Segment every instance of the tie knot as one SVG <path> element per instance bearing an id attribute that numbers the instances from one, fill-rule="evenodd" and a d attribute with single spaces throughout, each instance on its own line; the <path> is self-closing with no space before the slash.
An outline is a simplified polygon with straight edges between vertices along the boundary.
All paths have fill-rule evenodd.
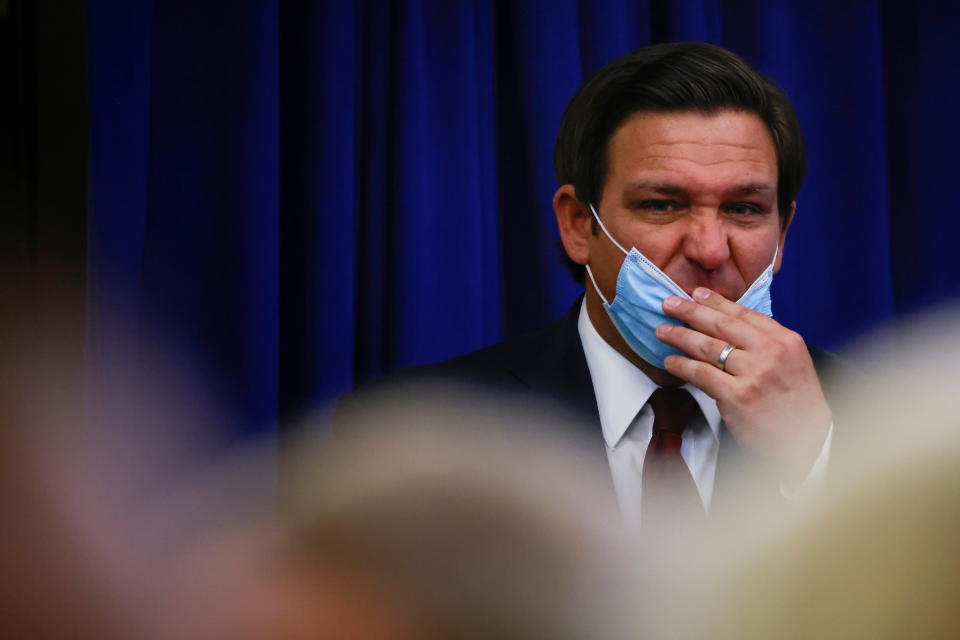
<path id="1" fill-rule="evenodd" d="M 654 433 L 661 432 L 671 433 L 680 436 L 698 407 L 694 398 L 686 389 L 678 388 L 658 388 L 651 396 L 649 401 L 654 410 L 654 422 L 653 429 Z"/>

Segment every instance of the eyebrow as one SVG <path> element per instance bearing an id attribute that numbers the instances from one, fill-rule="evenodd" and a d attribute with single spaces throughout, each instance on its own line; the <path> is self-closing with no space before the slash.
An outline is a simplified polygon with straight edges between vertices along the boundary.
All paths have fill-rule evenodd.
<path id="1" fill-rule="evenodd" d="M 746 195 L 757 193 L 766 193 L 774 191 L 774 187 L 768 183 L 760 182 L 752 182 L 739 185 L 730 191 L 735 194 Z"/>
<path id="2" fill-rule="evenodd" d="M 667 182 L 659 182 L 640 181 L 630 183 L 625 187 L 625 192 L 647 189 L 652 190 L 665 195 L 681 195 L 686 194 L 686 190 L 682 186 Z M 774 191 L 775 187 L 765 182 L 748 182 L 736 186 L 729 190 L 728 193 L 739 195 L 764 194 L 770 193 Z"/>
<path id="3" fill-rule="evenodd" d="M 672 183 L 660 182 L 655 182 L 640 181 L 631 183 L 625 187 L 625 192 L 636 191 L 644 189 L 652 190 L 667 195 L 681 195 L 687 192 L 681 187 Z"/>

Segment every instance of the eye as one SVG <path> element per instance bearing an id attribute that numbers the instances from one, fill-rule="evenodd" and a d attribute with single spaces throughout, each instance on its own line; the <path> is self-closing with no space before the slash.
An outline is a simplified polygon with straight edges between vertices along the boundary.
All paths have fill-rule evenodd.
<path id="1" fill-rule="evenodd" d="M 631 208 L 642 211 L 660 213 L 667 213 L 677 210 L 680 206 L 678 202 L 671 200 L 646 200 L 634 204 Z"/>
<path id="2" fill-rule="evenodd" d="M 724 206 L 724 210 L 729 213 L 737 215 L 745 215 L 760 214 L 764 213 L 764 209 L 755 203 L 745 202 L 737 202 L 733 203 L 730 203 Z"/>

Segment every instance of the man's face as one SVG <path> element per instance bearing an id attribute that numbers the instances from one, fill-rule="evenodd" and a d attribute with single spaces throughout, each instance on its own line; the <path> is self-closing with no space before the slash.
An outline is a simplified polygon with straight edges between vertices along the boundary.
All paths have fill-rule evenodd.
<path id="1" fill-rule="evenodd" d="M 773 259 L 776 246 L 785 237 L 777 207 L 777 163 L 775 147 L 769 130 L 757 115 L 746 111 L 725 110 L 709 114 L 696 111 L 664 112 L 638 112 L 629 117 L 612 136 L 608 146 L 608 169 L 598 213 L 609 231 L 627 250 L 634 246 L 690 294 L 698 286 L 707 287 L 732 300 L 737 300 Z M 600 232 L 590 238 L 589 263 L 605 295 L 612 300 L 623 254 Z"/>

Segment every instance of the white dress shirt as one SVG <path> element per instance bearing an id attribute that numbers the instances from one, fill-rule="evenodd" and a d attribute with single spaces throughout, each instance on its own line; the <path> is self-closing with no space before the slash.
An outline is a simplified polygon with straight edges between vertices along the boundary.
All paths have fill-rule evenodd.
<path id="1" fill-rule="evenodd" d="M 588 316 L 584 298 L 578 320 L 578 329 L 594 389 L 607 454 L 619 507 L 628 526 L 639 526 L 643 464 L 653 427 L 653 411 L 647 400 L 659 386 L 605 341 L 596 330 Z M 716 401 L 701 390 L 689 384 L 682 386 L 688 390 L 696 401 L 701 411 L 683 433 L 681 455 L 692 475 L 705 509 L 709 511 L 712 501 L 718 454 L 721 420 Z M 832 434 L 832 424 L 821 454 L 802 485 L 804 491 L 811 485 L 819 485 L 825 476 Z M 792 496 L 781 487 L 781 491 L 788 497 Z"/>

